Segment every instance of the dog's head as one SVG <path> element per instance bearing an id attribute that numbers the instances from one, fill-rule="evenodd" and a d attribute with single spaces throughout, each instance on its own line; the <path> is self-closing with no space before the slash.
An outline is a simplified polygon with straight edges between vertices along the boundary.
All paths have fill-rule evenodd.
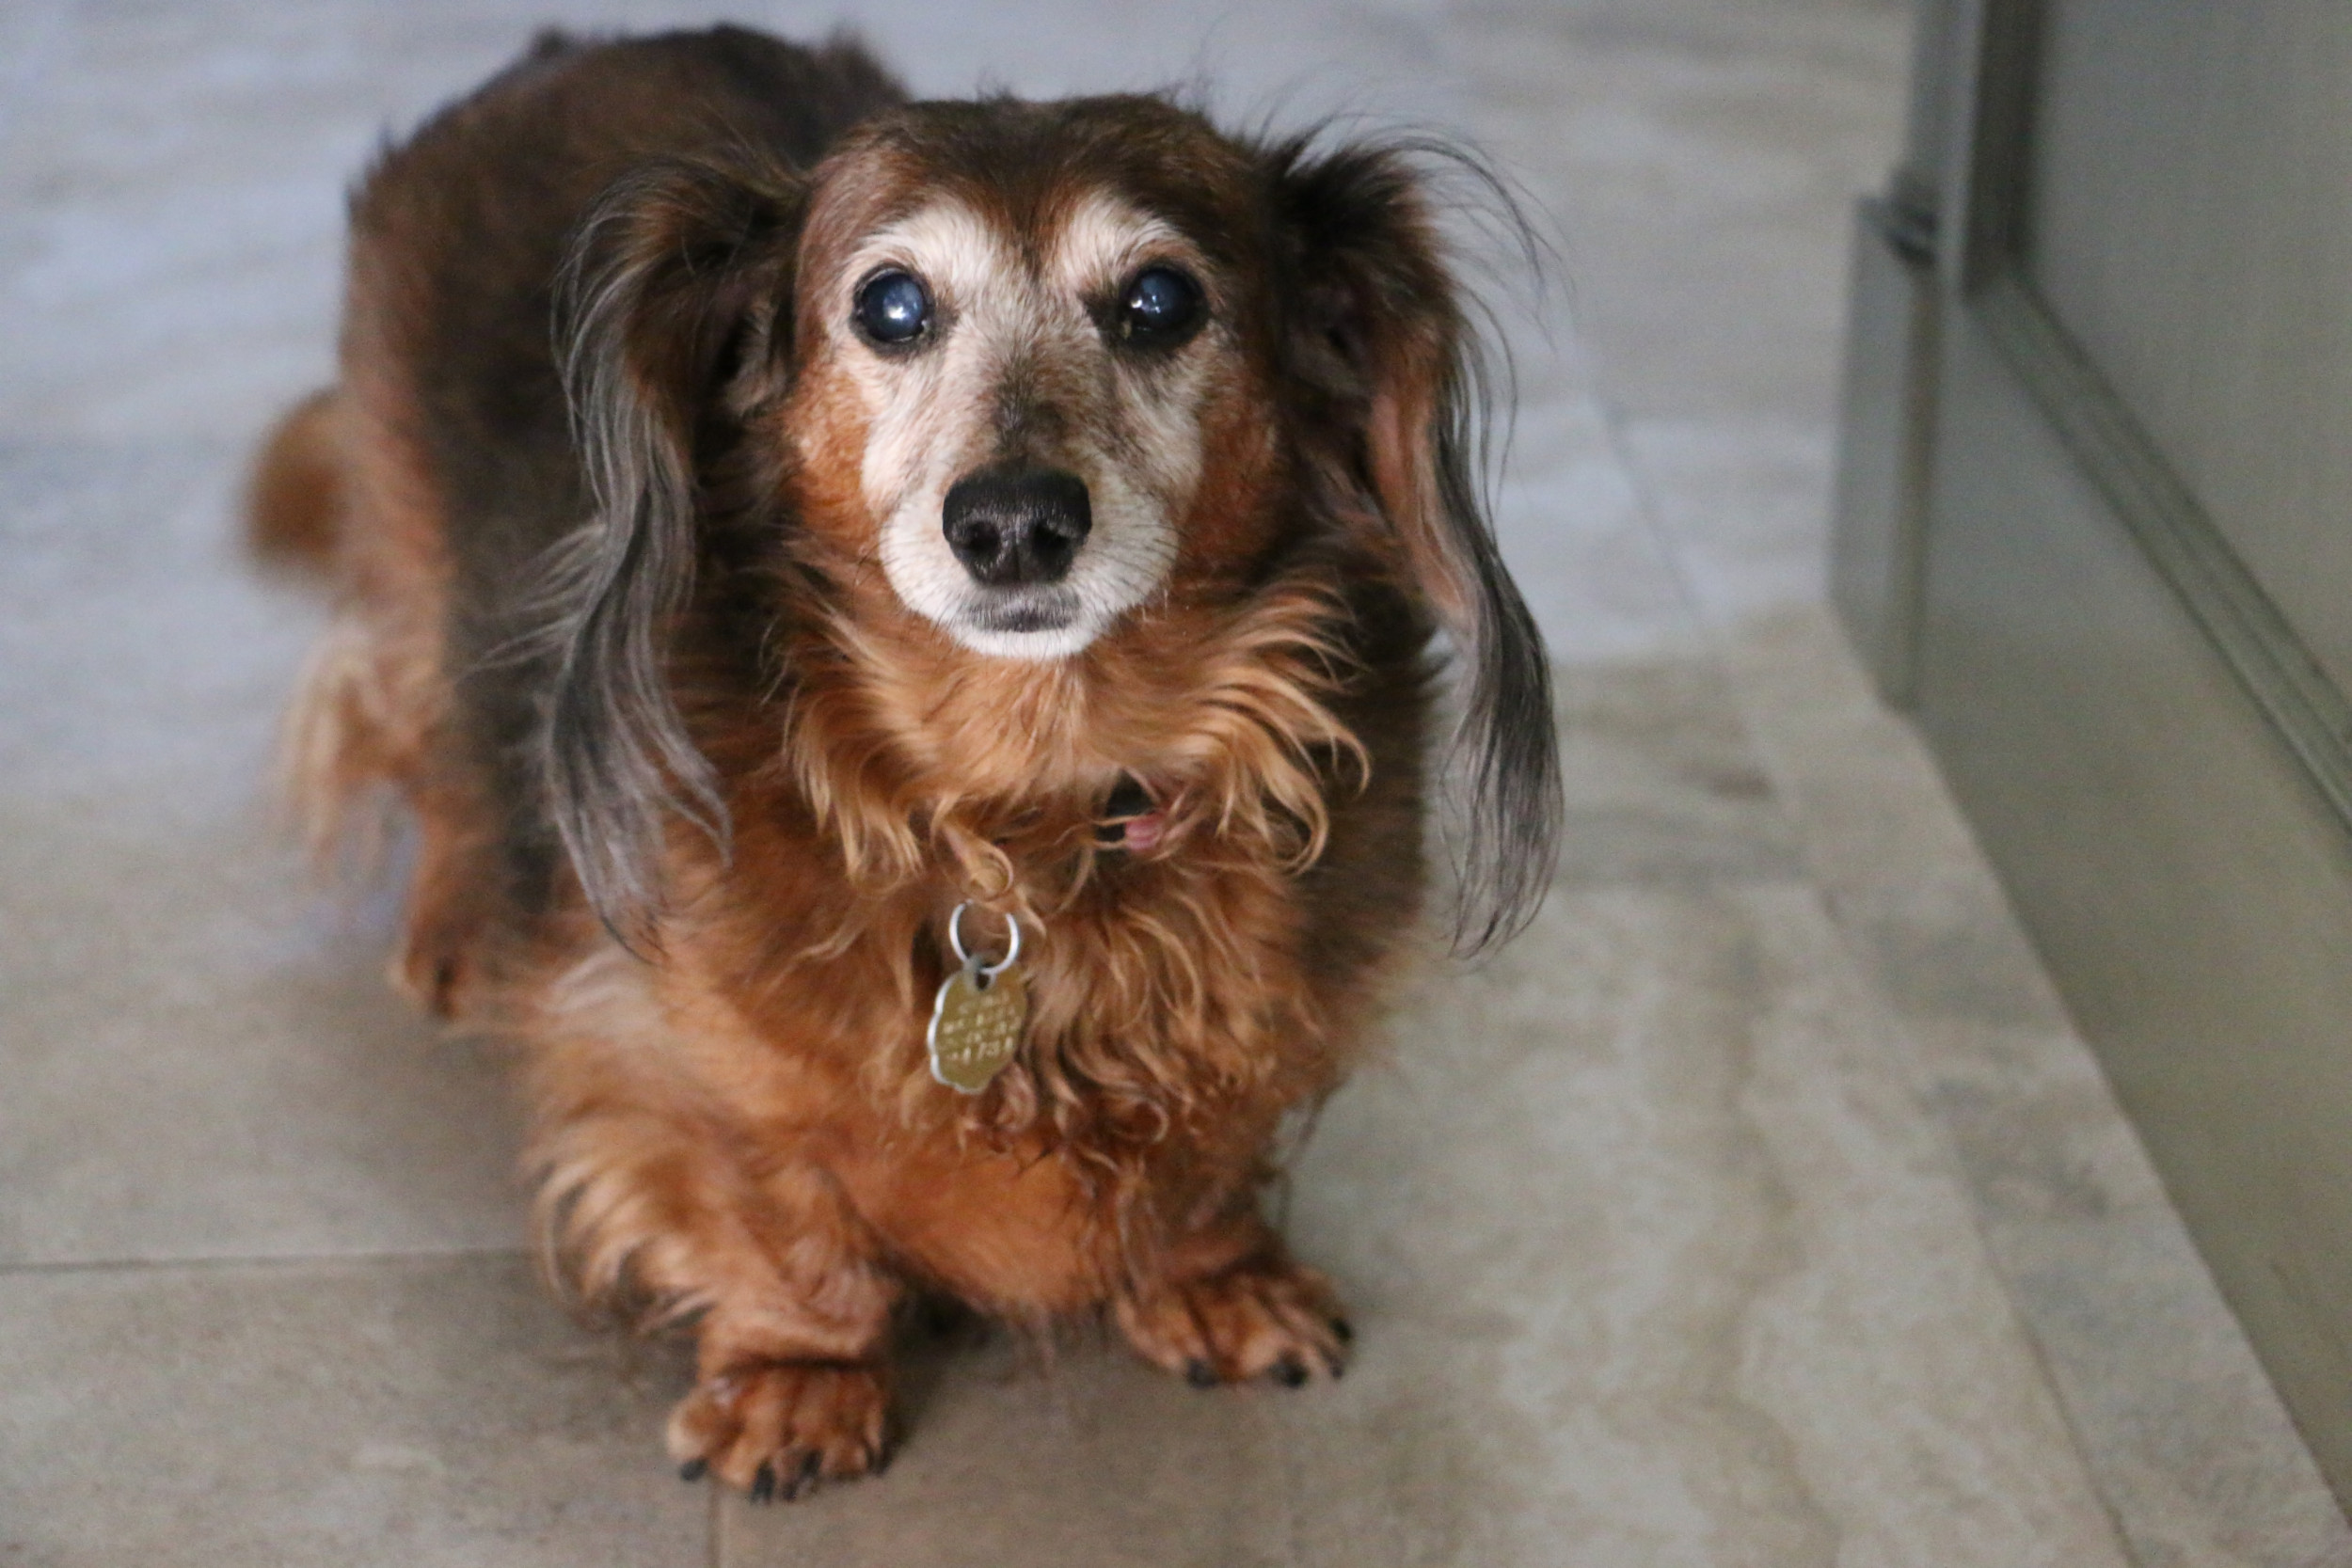
<path id="1" fill-rule="evenodd" d="M 1546 669 L 1537 631 L 1502 567 L 1480 500 L 1478 354 L 1433 220 L 1425 169 L 1407 148 L 1239 142 L 1159 98 L 1110 98 L 1036 105 L 1008 100 L 914 105 L 859 130 L 806 175 L 747 159 L 652 168 L 614 188 L 577 246 L 568 369 L 576 419 L 601 514 L 577 562 L 548 749 L 556 816 L 592 897 L 610 919 L 648 896 L 647 856 L 664 813 L 679 805 L 723 833 L 717 783 L 686 736 L 666 684 L 662 628 L 688 595 L 698 553 L 699 483 L 711 454 L 746 438 L 768 441 L 792 503 L 777 520 L 834 561 L 879 567 L 895 612 L 918 617 L 977 659 L 1068 660 L 1172 603 L 1242 597 L 1305 536 L 1338 529 L 1450 630 L 1471 668 L 1460 748 L 1471 785 L 1464 935 L 1473 947 L 1518 925 L 1547 880 L 1559 799 Z"/>

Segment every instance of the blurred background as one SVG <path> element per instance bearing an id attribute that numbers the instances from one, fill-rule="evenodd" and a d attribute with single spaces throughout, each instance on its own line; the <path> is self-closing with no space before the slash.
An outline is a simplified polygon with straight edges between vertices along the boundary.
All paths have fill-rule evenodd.
<path id="1" fill-rule="evenodd" d="M 0 1564 L 2349 1564 L 2352 1536 L 1929 755 L 1873 686 L 1828 603 L 1852 205 L 1904 158 L 1913 15 L 1894 0 L 1388 0 L 1216 7 L 1065 0 L 743 6 L 9 0 L 0 27 Z M 272 729 L 321 608 L 241 563 L 232 516 L 245 460 L 273 415 L 332 373 L 344 190 L 376 148 L 514 56 L 539 26 L 641 30 L 727 19 L 806 39 L 850 24 L 922 95 L 1001 86 L 1034 97 L 1180 85 L 1242 128 L 1339 115 L 1464 135 L 1517 182 L 1557 258 L 1543 280 L 1488 257 L 1520 391 L 1500 527 L 1559 665 L 1571 830 L 1557 885 L 1526 938 L 1477 970 L 1432 966 L 1397 1010 L 1386 1055 L 1338 1099 L 1280 1197 L 1296 1248 L 1342 1280 L 1362 1338 L 1343 1385 L 1196 1394 L 1079 1332 L 1053 1356 L 972 1335 L 910 1351 L 910 1442 L 887 1480 L 761 1511 L 675 1481 L 658 1441 L 682 1361 L 567 1323 L 532 1276 L 496 1046 L 436 1035 L 380 979 L 392 894 L 332 896 L 309 881 L 270 801 Z"/>

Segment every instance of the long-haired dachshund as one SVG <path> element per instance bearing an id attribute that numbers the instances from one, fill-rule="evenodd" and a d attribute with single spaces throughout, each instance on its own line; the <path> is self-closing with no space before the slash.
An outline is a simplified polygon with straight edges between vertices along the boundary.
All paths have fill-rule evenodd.
<path id="1" fill-rule="evenodd" d="M 323 570 L 338 599 L 288 730 L 297 792 L 323 841 L 367 801 L 395 799 L 416 821 L 413 886 L 393 974 L 423 1005 L 520 1043 L 547 1251 L 583 1294 L 696 1329 L 699 1376 L 667 1430 L 675 1460 L 766 1497 L 879 1467 L 889 1433 L 886 1351 L 897 1306 L 917 1291 L 1030 1324 L 1105 1308 L 1142 1356 L 1199 1385 L 1339 1374 L 1351 1333 L 1327 1282 L 1292 1259 L 1257 1207 L 1283 1123 L 1338 1085 L 1422 903 L 1424 800 L 1458 800 L 1461 947 L 1508 935 L 1547 885 L 1559 794 L 1546 660 L 1479 503 L 1480 351 L 1443 253 L 1421 148 L 1235 139 L 1163 98 L 914 103 L 853 44 L 809 50 L 723 27 L 619 42 L 553 37 L 380 158 L 356 191 L 339 382 L 290 413 L 261 454 L 249 521 L 260 550 Z M 1466 669 L 1449 791 L 1424 770 L 1440 630 Z"/>

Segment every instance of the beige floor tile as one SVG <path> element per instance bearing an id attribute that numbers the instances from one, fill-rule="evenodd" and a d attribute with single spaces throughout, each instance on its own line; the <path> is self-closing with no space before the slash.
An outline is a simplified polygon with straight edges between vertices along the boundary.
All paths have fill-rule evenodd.
<path id="1" fill-rule="evenodd" d="M 1829 421 L 1631 419 L 1623 422 L 1620 438 L 1637 484 L 1658 516 L 1698 610 L 1716 624 L 1734 624 L 1783 605 L 1820 603 L 1826 596 L 1827 525 L 1835 433 Z"/>
<path id="2" fill-rule="evenodd" d="M 1900 64 L 1909 40 L 1902 8 L 1878 4 L 1775 8 L 1773 24 L 1726 5 L 1614 5 L 1477 7 L 1454 38 L 1454 59 L 1467 83 L 1479 131 L 1557 218 L 1578 322 L 1611 404 L 1639 417 L 1767 417 L 1823 423 L 1833 409 L 1847 212 L 1855 192 L 1876 185 L 1899 148 Z M 1785 8 L 1796 25 L 1793 46 L 1779 18 Z"/>
<path id="3" fill-rule="evenodd" d="M 1050 1360 L 1000 1332 L 986 1346 L 931 1347 L 907 1359 L 903 1405 L 910 1434 L 884 1477 L 819 1492 L 797 1503 L 763 1506 L 730 1497 L 721 1508 L 721 1562 L 727 1568 L 816 1568 L 819 1565 L 916 1564 L 937 1568 L 1264 1568 L 1290 1563 L 1294 1488 L 1268 1414 L 1272 1406 L 1318 1397 L 1279 1388 L 1196 1391 L 1094 1337 L 1075 1337 Z"/>
<path id="4" fill-rule="evenodd" d="M 1804 833 L 1805 862 L 1829 893 L 1847 928 L 1869 957 L 1874 979 L 1907 1014 L 1965 1018 L 1999 1025 L 2060 1027 L 2064 1010 L 1927 752 L 1911 730 L 1881 706 L 1826 610 L 1817 605 L 1780 608 L 1727 626 L 1731 677 L 1773 775 Z"/>
<path id="5" fill-rule="evenodd" d="M 1711 659 L 1685 657 L 1560 667 L 1554 674 L 1567 812 L 1561 842 L 1560 879 L 1563 884 L 1629 883 L 1686 886 L 1796 875 L 1798 861 L 1787 820 L 1750 744 L 1728 686 Z"/>
<path id="6" fill-rule="evenodd" d="M 1505 17 L 1539 21 L 1579 45 L 1638 43 L 1714 60 L 1751 55 L 1802 63 L 1823 71 L 1879 79 L 1891 85 L 1901 65 L 1887 58 L 1886 29 L 1905 26 L 1909 12 L 1902 0 L 1778 0 L 1765 8 L 1747 0 L 1461 0 L 1459 12 L 1481 23 Z"/>
<path id="7" fill-rule="evenodd" d="M 1947 1151 L 1885 1050 L 1889 1022 L 1853 974 L 1811 892 L 1790 882 L 1677 895 L 1638 887 L 1558 893 L 1529 935 L 1475 974 L 1436 977 L 1396 1021 L 1397 1054 L 1336 1101 L 1296 1176 L 1294 1234 L 1353 1289 L 1364 1352 L 1337 1421 L 1301 1405 L 1286 1424 L 1306 1469 L 1305 1560 L 1338 1562 L 2120 1563 L 2101 1509 L 1985 1257 Z"/>
<path id="8" fill-rule="evenodd" d="M 706 1561 L 708 1510 L 699 1489 L 681 1485 L 660 1451 L 660 1416 L 684 1382 L 673 1354 L 581 1333 L 555 1311 L 526 1264 L 511 1256 L 244 1268 L 142 1267 L 0 1274 L 0 1562 L 35 1568 L 658 1568 Z"/>
<path id="9" fill-rule="evenodd" d="M 1502 547 L 1554 659 L 1570 664 L 1639 659 L 1693 652 L 1701 636 L 1681 580 L 1640 504 L 1632 481 L 1611 444 L 1601 410 L 1588 392 L 1567 389 L 1521 405 L 1512 434 L 1512 460 L 1496 496 L 1495 520 Z"/>
<path id="10" fill-rule="evenodd" d="M 2139 1563 L 2273 1568 L 2352 1563 L 2352 1536 L 2179 1220 L 2089 1050 L 2075 1033 L 1916 736 L 1879 705 L 1826 611 L 1816 607 L 1762 618 L 1733 637 L 1733 672 L 1765 756 L 1853 953 L 1900 1014 L 1915 1082 L 1953 1143 L 1993 1258 L 2058 1389 L 2094 1478 Z"/>
<path id="11" fill-rule="evenodd" d="M 384 910 L 339 910 L 314 891 L 266 800 L 275 719 L 315 609 L 253 582 L 232 558 L 225 536 L 235 459 L 216 446 L 131 449 L 88 445 L 0 452 L 0 546 L 14 569 L 0 576 L 0 1263 L 392 1251 L 518 1244 L 511 1119 L 494 1064 L 482 1049 L 437 1039 L 383 985 Z"/>

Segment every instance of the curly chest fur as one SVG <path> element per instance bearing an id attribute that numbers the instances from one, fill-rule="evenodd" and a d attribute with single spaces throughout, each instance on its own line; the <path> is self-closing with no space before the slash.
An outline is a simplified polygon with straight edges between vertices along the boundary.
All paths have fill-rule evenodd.
<path id="1" fill-rule="evenodd" d="M 1169 614 L 1150 643 L 1058 667 L 1007 667 L 977 677 L 963 659 L 926 665 L 919 633 L 890 645 L 869 622 L 859 637 L 790 650 L 800 677 L 784 698 L 739 721 L 731 746 L 768 746 L 766 766 L 735 769 L 737 841 L 723 860 L 686 834 L 675 840 L 688 946 L 706 955 L 706 972 L 772 1051 L 813 1058 L 907 1126 L 953 1124 L 996 1144 L 1020 1136 L 1105 1148 L 1199 1140 L 1235 1119 L 1257 1124 L 1335 1083 L 1374 969 L 1411 928 L 1419 898 L 1418 808 L 1422 681 L 1416 661 L 1381 660 L 1340 641 L 1344 609 L 1327 580 L 1307 577 L 1232 613 Z M 985 1090 L 968 1100 L 933 1081 L 922 1043 L 935 990 L 954 966 L 947 925 L 964 904 L 976 949 L 1003 953 L 1007 920 L 1020 923 L 1026 1018 L 1020 1051 Z"/>

